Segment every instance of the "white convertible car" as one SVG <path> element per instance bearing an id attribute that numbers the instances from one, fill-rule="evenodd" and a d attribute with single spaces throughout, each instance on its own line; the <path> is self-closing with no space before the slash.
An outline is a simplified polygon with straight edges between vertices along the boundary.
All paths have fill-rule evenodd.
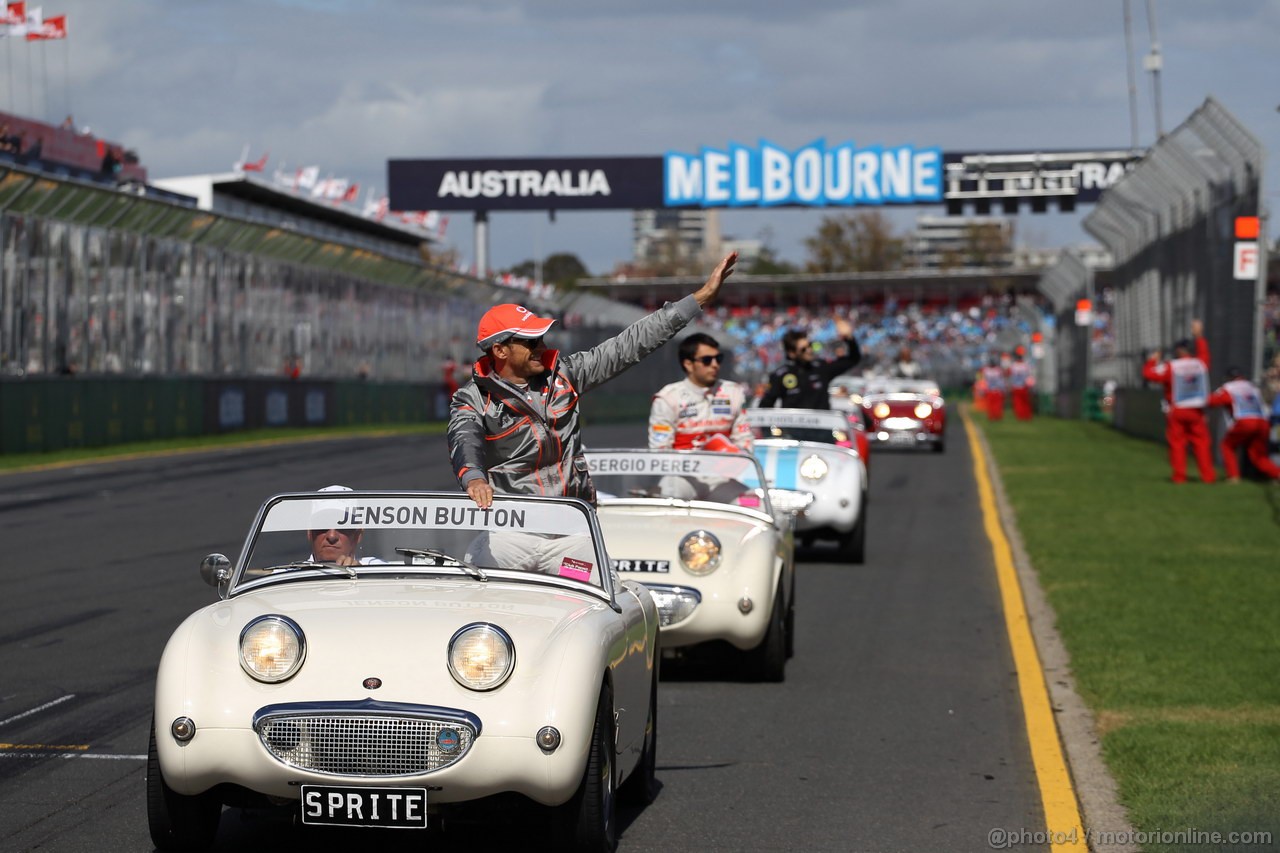
<path id="1" fill-rule="evenodd" d="M 794 495 L 790 508 L 800 511 L 796 519 L 796 534 L 806 546 L 815 540 L 830 539 L 838 543 L 843 559 L 860 565 L 865 559 L 868 478 L 865 461 L 856 450 L 846 414 L 840 411 L 773 408 L 747 409 L 748 420 L 756 437 L 754 453 L 762 465 L 767 482 L 775 491 L 775 503 L 779 503 L 778 496 Z"/>
<path id="2" fill-rule="evenodd" d="M 658 610 L 646 587 L 610 572 L 595 512 L 577 500 L 501 497 L 485 510 L 460 493 L 332 492 L 272 496 L 259 511 L 238 562 L 210 554 L 200 568 L 220 599 L 188 617 L 174 632 L 159 663 L 147 776 L 148 816 L 153 841 L 161 851 L 207 847 L 215 837 L 223 805 L 291 807 L 302 824 L 421 828 L 454 809 L 480 810 L 516 799 L 535 803 L 536 832 L 555 832 L 557 849 L 612 850 L 616 842 L 615 793 L 646 803 L 655 793 Z"/>
<path id="3" fill-rule="evenodd" d="M 661 622 L 660 640 L 664 651 L 721 639 L 747 653 L 747 663 L 758 679 L 781 682 L 793 644 L 795 579 L 791 514 L 780 511 L 776 517 L 757 460 L 746 454 L 699 451 L 601 450 L 585 454 L 600 499 L 598 515 L 618 575 L 644 583 L 657 601 Z"/>

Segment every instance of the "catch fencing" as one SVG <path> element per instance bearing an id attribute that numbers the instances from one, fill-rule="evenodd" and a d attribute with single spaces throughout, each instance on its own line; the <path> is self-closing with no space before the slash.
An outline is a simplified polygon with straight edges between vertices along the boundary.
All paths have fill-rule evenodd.
<path id="1" fill-rule="evenodd" d="M 1132 171 L 1104 194 L 1097 207 L 1084 220 L 1084 228 L 1110 250 L 1116 266 L 1109 273 L 1112 347 L 1100 355 L 1087 328 L 1077 330 L 1071 316 L 1077 299 L 1090 298 L 1097 309 L 1094 273 L 1069 252 L 1040 279 L 1039 289 L 1054 301 L 1059 321 L 1055 344 L 1060 410 L 1070 409 L 1070 401 L 1112 379 L 1116 386 L 1114 423 L 1127 431 L 1156 436 L 1164 432 L 1156 393 L 1144 387 L 1140 369 L 1150 351 L 1169 353 L 1175 340 L 1189 337 L 1192 319 L 1202 319 L 1213 357 L 1212 378 L 1216 383 L 1228 366 L 1237 366 L 1256 378 L 1261 371 L 1262 345 L 1260 305 L 1265 295 L 1266 240 L 1259 240 L 1260 263 L 1258 277 L 1244 282 L 1233 277 L 1236 216 L 1259 216 L 1264 151 L 1258 140 L 1219 103 L 1211 97 L 1184 122 L 1160 140 Z"/>

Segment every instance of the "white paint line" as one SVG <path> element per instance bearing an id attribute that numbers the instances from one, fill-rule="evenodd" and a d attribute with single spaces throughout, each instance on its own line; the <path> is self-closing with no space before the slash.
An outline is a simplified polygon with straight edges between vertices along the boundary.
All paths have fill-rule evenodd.
<path id="1" fill-rule="evenodd" d="M 28 750 L 18 752 L 0 751 L 0 759 L 8 758 L 29 759 L 52 758 L 75 759 L 139 760 L 147 760 L 147 755 L 113 754 L 62 753 Z"/>
<path id="2" fill-rule="evenodd" d="M 69 694 L 58 699 L 51 701 L 22 713 L 0 721 L 1 726 L 37 713 L 74 698 L 76 694 Z"/>

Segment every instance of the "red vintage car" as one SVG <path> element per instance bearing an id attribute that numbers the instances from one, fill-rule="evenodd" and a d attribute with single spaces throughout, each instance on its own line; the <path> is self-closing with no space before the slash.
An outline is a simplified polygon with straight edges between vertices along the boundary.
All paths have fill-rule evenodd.
<path id="1" fill-rule="evenodd" d="M 831 409 L 845 412 L 849 426 L 849 436 L 853 445 L 864 460 L 865 464 L 869 466 L 870 439 L 867 430 L 866 417 L 862 408 L 862 395 L 865 389 L 866 381 L 860 377 L 846 375 L 835 378 L 829 386 L 829 399 Z"/>
<path id="2" fill-rule="evenodd" d="M 945 452 L 946 407 L 939 386 L 931 380 L 886 378 L 869 381 L 862 397 L 862 408 L 866 421 L 866 430 L 871 443 L 883 446 L 908 448 L 927 447 L 938 453 Z"/>

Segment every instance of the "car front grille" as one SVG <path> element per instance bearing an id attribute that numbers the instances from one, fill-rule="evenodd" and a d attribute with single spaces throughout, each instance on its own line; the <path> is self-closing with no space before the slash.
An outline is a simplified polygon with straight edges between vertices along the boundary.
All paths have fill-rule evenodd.
<path id="1" fill-rule="evenodd" d="M 477 731 L 466 723 L 455 720 L 413 716 L 359 713 L 337 714 L 279 714 L 261 718 L 255 725 L 262 743 L 271 755 L 283 763 L 304 770 L 334 775 L 375 777 L 413 775 L 435 771 L 455 763 L 465 755 L 474 741 Z"/>

